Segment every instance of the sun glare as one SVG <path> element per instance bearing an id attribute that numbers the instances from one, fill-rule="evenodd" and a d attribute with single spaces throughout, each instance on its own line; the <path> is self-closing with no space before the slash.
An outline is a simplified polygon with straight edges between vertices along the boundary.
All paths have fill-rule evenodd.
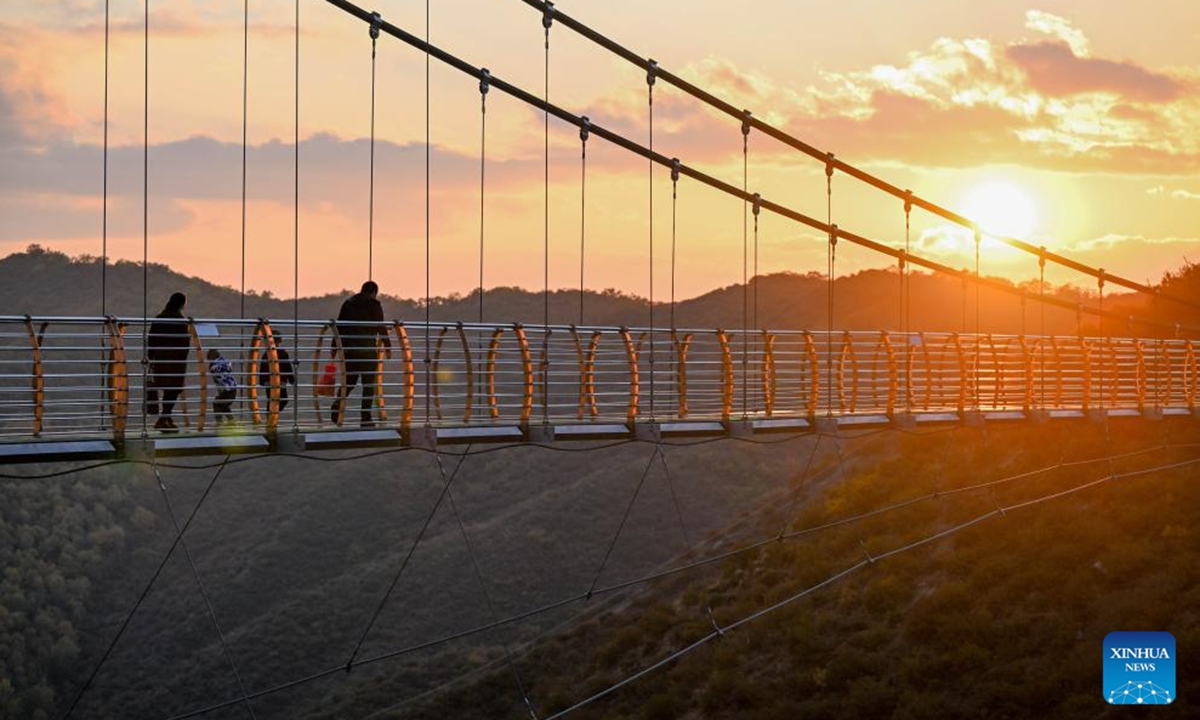
<path id="1" fill-rule="evenodd" d="M 1033 200 L 1025 190 L 1012 182 L 997 181 L 978 186 L 967 195 L 964 205 L 964 214 L 979 225 L 984 232 L 995 235 L 1025 238 L 1033 231 L 1036 223 L 1036 210 Z"/>

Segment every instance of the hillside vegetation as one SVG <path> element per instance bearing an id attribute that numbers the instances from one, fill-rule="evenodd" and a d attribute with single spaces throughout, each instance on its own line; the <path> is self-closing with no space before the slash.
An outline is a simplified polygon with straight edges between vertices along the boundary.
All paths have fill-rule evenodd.
<path id="1" fill-rule="evenodd" d="M 0 313 L 23 315 L 95 315 L 101 313 L 100 264 L 95 257 L 74 258 L 35 247 L 0 260 Z M 752 279 L 747 297 L 758 296 L 758 326 L 777 329 L 824 329 L 827 324 L 827 282 L 818 274 L 779 273 Z M 896 271 L 870 270 L 836 278 L 834 327 L 855 330 L 897 330 L 900 326 L 899 279 Z M 965 292 L 959 279 L 914 272 L 910 277 L 910 321 L 912 330 L 941 331 L 974 330 L 974 291 Z M 238 291 L 177 273 L 162 265 L 151 264 L 148 270 L 149 314 L 156 314 L 171 292 L 182 291 L 189 296 L 188 312 L 196 317 L 238 318 L 241 299 Z M 743 321 L 743 286 L 734 284 L 676 304 L 677 327 L 741 328 Z M 1030 298 L 1023 313 L 1019 296 L 984 289 L 980 294 L 980 327 L 984 332 L 1040 332 L 1042 319 L 1038 304 Z M 644 326 L 650 321 L 647 300 L 612 289 L 585 294 L 585 324 L 616 326 Z M 540 292 L 502 286 L 485 291 L 483 316 L 487 321 L 541 323 L 544 297 Z M 108 267 L 108 314 L 139 317 L 142 312 L 142 267 L 124 260 Z M 442 321 L 473 320 L 478 317 L 479 296 L 475 294 L 431 298 L 430 317 Z M 1109 292 L 1104 308 L 1120 312 L 1158 315 L 1173 322 L 1190 322 L 1177 314 L 1184 309 L 1164 301 L 1147 310 L 1139 297 Z M 345 293 L 299 299 L 299 317 L 314 319 L 336 317 L 341 302 L 358 284 L 348 279 Z M 386 316 L 404 320 L 424 319 L 425 309 L 414 293 L 405 298 L 394 288 L 383 287 L 383 299 Z M 246 317 L 292 318 L 292 301 L 254 292 L 246 297 Z M 579 291 L 559 289 L 550 294 L 550 321 L 563 324 L 579 322 Z M 1075 312 L 1048 306 L 1044 316 L 1046 333 L 1074 333 L 1077 329 Z M 1097 298 L 1070 286 L 1049 289 L 1049 293 L 1073 303 L 1096 304 Z M 670 306 L 656 301 L 656 324 L 666 325 Z M 1169 277 L 1173 290 L 1190 282 L 1183 277 L 1187 269 Z M 1155 334 L 1154 328 L 1137 327 L 1139 334 Z M 1098 330 L 1089 315 L 1085 331 Z M 1110 328 L 1110 332 L 1126 332 L 1126 328 Z M 1036 287 L 1026 288 L 1036 296 Z"/>

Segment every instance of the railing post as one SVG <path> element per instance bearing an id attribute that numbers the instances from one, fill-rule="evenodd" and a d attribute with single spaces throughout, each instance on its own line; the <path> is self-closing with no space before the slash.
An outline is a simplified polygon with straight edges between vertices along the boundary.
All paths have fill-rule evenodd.
<path id="1" fill-rule="evenodd" d="M 524 385 L 522 408 L 520 422 L 522 428 L 527 428 L 533 407 L 533 391 L 534 377 L 532 357 L 527 337 L 522 325 L 518 322 L 514 327 L 514 332 L 517 338 L 522 358 Z"/>
<path id="2" fill-rule="evenodd" d="M 888 371 L 888 388 L 885 406 L 887 415 L 890 419 L 895 413 L 895 407 L 899 390 L 899 373 L 896 358 L 888 331 L 881 331 L 881 345 L 884 349 Z"/>
<path id="3" fill-rule="evenodd" d="M 639 405 L 640 381 L 638 365 L 638 351 L 635 346 L 629 331 L 625 326 L 620 329 L 620 334 L 624 343 L 629 371 L 629 396 L 627 410 L 627 423 L 631 425 L 635 422 L 639 411 Z"/>
<path id="4" fill-rule="evenodd" d="M 400 418 L 400 429 L 403 434 L 407 434 L 411 424 L 415 401 L 415 373 L 412 347 L 405 327 L 401 321 L 393 321 L 392 326 L 396 334 L 402 360 L 404 376 L 404 401 Z"/>
<path id="5" fill-rule="evenodd" d="M 110 343 L 106 375 L 106 383 L 113 421 L 113 442 L 119 444 L 124 442 L 127 423 L 129 395 L 129 382 L 127 362 L 123 336 L 124 328 L 114 317 L 109 317 L 105 323 Z"/>
<path id="6" fill-rule="evenodd" d="M 686 419 L 689 413 L 688 398 L 687 354 L 694 336 L 690 333 L 686 333 L 681 341 L 673 328 L 671 334 L 672 344 L 675 351 L 676 360 L 675 364 L 676 372 L 677 411 L 679 419 Z"/>
<path id="7" fill-rule="evenodd" d="M 465 404 L 463 420 L 464 423 L 469 423 L 472 416 L 474 397 L 474 372 L 472 355 L 469 342 L 465 332 L 463 323 L 461 321 L 457 323 L 457 329 L 464 355 L 465 364 L 466 384 Z"/>
<path id="8" fill-rule="evenodd" d="M 199 382 L 199 405 L 197 413 L 197 432 L 203 432 L 206 424 L 208 400 L 208 369 L 207 360 L 204 349 L 195 325 L 195 320 L 191 317 L 187 317 L 188 331 L 196 357 Z"/>
<path id="9" fill-rule="evenodd" d="M 967 365 L 965 356 L 965 352 L 962 346 L 961 337 L 960 333 L 954 333 L 953 338 L 953 342 L 957 360 L 959 382 L 956 405 L 957 411 L 960 415 L 965 412 L 966 406 L 966 397 L 968 385 L 967 372 Z"/>
<path id="10" fill-rule="evenodd" d="M 769 417 L 773 415 L 773 409 L 775 404 L 776 388 L 776 367 L 774 358 L 773 349 L 776 340 L 776 336 L 763 329 L 761 333 L 763 340 L 763 352 L 761 380 L 765 414 Z"/>
<path id="11" fill-rule="evenodd" d="M 1140 412 L 1144 411 L 1145 405 L 1145 398 L 1147 382 L 1147 373 L 1144 352 L 1144 345 L 1140 338 L 1134 340 L 1135 347 L 1136 363 L 1135 388 L 1137 401 L 1137 407 Z"/>
<path id="12" fill-rule="evenodd" d="M 26 315 L 24 322 L 31 351 L 32 360 L 31 391 L 34 408 L 32 428 L 32 433 L 35 437 L 40 436 L 44 428 L 44 399 L 45 393 L 41 343 L 38 336 L 34 330 L 31 316 Z"/>
<path id="13" fill-rule="evenodd" d="M 496 367 L 500 344 L 504 331 L 503 327 L 498 327 L 493 330 L 490 341 L 486 367 L 486 384 L 491 418 L 496 421 L 501 416 L 496 391 Z"/>
<path id="14" fill-rule="evenodd" d="M 844 413 L 848 410 L 851 414 L 856 411 L 858 395 L 858 388 L 859 378 L 857 358 L 853 346 L 852 338 L 849 331 L 844 331 L 840 356 L 837 363 L 838 371 L 837 384 L 839 404 L 839 410 Z M 849 405 L 847 406 L 845 388 L 845 366 L 847 358 L 849 358 L 851 369 L 851 389 Z"/>
<path id="15" fill-rule="evenodd" d="M 1024 381 L 1023 385 L 1022 404 L 1023 411 L 1029 412 L 1033 403 L 1033 389 L 1034 385 L 1033 364 L 1033 356 L 1024 335 L 1019 335 L 1018 342 L 1022 358 Z"/>
<path id="16" fill-rule="evenodd" d="M 439 331 L 437 340 L 435 344 L 430 370 L 430 375 L 429 388 L 427 388 L 427 393 L 431 393 L 434 411 L 438 420 L 441 420 L 443 416 L 441 406 L 439 372 L 440 368 L 440 360 L 446 334 L 449 330 L 449 327 L 444 327 Z M 428 417 L 425 421 L 429 422 Z"/>
<path id="17" fill-rule="evenodd" d="M 732 408 L 734 393 L 733 363 L 727 333 L 719 328 L 716 332 L 721 351 L 721 378 L 720 382 L 722 409 L 722 421 L 728 421 L 732 413 Z"/>
<path id="18" fill-rule="evenodd" d="M 812 334 L 807 330 L 803 332 L 805 343 L 805 349 L 810 369 L 810 382 L 806 410 L 806 414 L 811 422 L 814 422 L 818 411 L 821 381 L 820 372 L 820 364 Z"/>

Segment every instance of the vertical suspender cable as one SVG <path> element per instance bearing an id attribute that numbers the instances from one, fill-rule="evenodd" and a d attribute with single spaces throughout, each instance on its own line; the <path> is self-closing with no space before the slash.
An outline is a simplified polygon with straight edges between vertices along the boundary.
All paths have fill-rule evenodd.
<path id="1" fill-rule="evenodd" d="M 243 0 L 243 43 L 242 142 L 241 192 L 240 243 L 240 280 L 239 319 L 245 319 L 246 284 L 247 220 L 247 158 L 248 136 L 248 0 Z"/>
<path id="2" fill-rule="evenodd" d="M 827 415 L 832 415 L 834 396 L 833 367 L 833 343 L 835 262 L 836 258 L 837 226 L 832 223 L 832 180 L 834 169 L 834 153 L 827 153 L 825 172 L 827 183 L 827 224 L 830 228 L 829 232 L 827 256 L 827 319 L 826 356 Z"/>
<path id="3" fill-rule="evenodd" d="M 905 251 L 901 264 L 901 305 L 902 333 L 904 340 L 905 384 L 905 402 L 906 410 L 911 411 L 912 385 L 912 364 L 911 360 L 912 344 L 909 335 L 912 331 L 910 314 L 911 306 L 911 278 L 908 260 L 908 256 L 910 252 L 912 195 L 911 190 L 906 190 L 904 203 L 905 223 Z"/>
<path id="4" fill-rule="evenodd" d="M 590 123 L 587 116 L 582 116 L 579 134 L 581 142 L 581 198 L 580 205 L 581 209 L 580 216 L 580 287 L 579 310 L 579 324 L 583 325 L 584 321 L 585 285 L 585 244 L 586 194 L 587 144 L 590 134 Z"/>
<path id="5" fill-rule="evenodd" d="M 103 138 L 102 221 L 101 287 L 102 309 L 102 315 L 107 316 L 107 255 L 108 201 L 108 145 L 109 123 L 109 50 L 110 28 L 110 0 L 105 0 L 104 68 L 104 101 Z"/>
<path id="6" fill-rule="evenodd" d="M 1039 332 L 1041 339 L 1039 344 L 1040 377 L 1041 405 L 1044 410 L 1046 406 L 1046 367 L 1045 352 L 1046 348 L 1045 305 L 1044 299 L 1045 291 L 1045 269 L 1046 261 L 1044 245 L 1039 250 Z"/>
<path id="7" fill-rule="evenodd" d="M 655 338 L 654 305 L 654 203 L 653 183 L 654 160 L 650 159 L 648 163 L 648 202 L 649 280 L 649 323 L 650 361 L 650 415 L 653 419 L 655 412 Z M 654 60 L 649 60 L 646 78 L 648 89 L 648 148 L 653 155 L 654 125 L 654 117 L 653 92 L 656 75 L 657 65 Z"/>
<path id="8" fill-rule="evenodd" d="M 549 371 L 549 340 L 550 336 L 549 319 L 549 153 L 548 137 L 549 117 L 549 69 L 550 29 L 552 25 L 554 8 L 553 3 L 547 2 L 544 11 L 542 21 L 544 32 L 544 100 L 546 104 L 544 111 L 544 258 L 543 319 L 543 346 L 541 362 L 543 424 L 549 424 L 549 384 L 548 379 Z"/>
<path id="9" fill-rule="evenodd" d="M 373 281 L 373 226 L 374 222 L 375 158 L 375 126 L 376 104 L 376 47 L 382 20 L 379 12 L 372 12 L 369 33 L 371 41 L 371 75 L 370 98 L 369 175 L 368 246 L 368 279 Z"/>
<path id="10" fill-rule="evenodd" d="M 975 263 L 974 275 L 975 279 L 974 287 L 975 303 L 975 327 L 973 371 L 973 406 L 978 410 L 980 389 L 979 382 L 981 330 L 980 321 L 980 253 L 982 236 L 977 228 L 974 233 Z"/>
<path id="11" fill-rule="evenodd" d="M 749 286 L 748 267 L 748 238 L 747 234 L 748 216 L 748 202 L 745 198 L 748 194 L 748 138 L 751 127 L 751 112 L 743 109 L 743 120 L 741 128 L 743 139 L 743 257 L 742 313 L 743 317 L 742 330 L 742 403 L 743 417 L 748 416 L 748 396 L 749 378 L 748 365 L 749 355 L 748 290 Z"/>
<path id="12" fill-rule="evenodd" d="M 299 270 L 299 157 L 300 83 L 300 0 L 295 0 L 294 67 L 294 176 L 293 199 L 294 203 L 293 216 L 293 324 L 292 332 L 293 350 L 292 363 L 299 362 Z M 298 397 L 292 401 L 293 413 L 293 432 L 298 432 L 298 427 L 300 402 Z"/>
<path id="13" fill-rule="evenodd" d="M 144 90 L 143 145 L 143 288 L 142 359 L 143 393 L 147 391 L 149 363 L 148 349 L 148 175 L 149 71 L 149 0 L 144 0 Z M 147 408 L 144 402 L 142 416 L 142 436 L 147 436 Z"/>
<path id="14" fill-rule="evenodd" d="M 754 261 L 752 279 L 753 286 L 752 303 L 752 318 L 751 327 L 756 330 L 760 328 L 758 317 L 758 300 L 760 276 L 759 271 L 759 255 L 758 251 L 759 227 L 759 218 L 761 207 L 761 195 L 756 192 L 753 196 L 752 212 L 753 218 L 753 253 Z"/>
<path id="15" fill-rule="evenodd" d="M 487 68 L 482 68 L 479 89 L 481 100 L 480 151 L 480 186 L 479 223 L 479 274 L 478 323 L 483 324 L 484 300 L 484 249 L 485 227 L 484 223 L 485 211 L 484 201 L 485 197 L 486 128 L 486 99 L 490 84 L 490 74 Z"/>
<path id="16" fill-rule="evenodd" d="M 676 226 L 677 204 L 677 186 L 680 174 L 680 161 L 676 158 L 672 158 L 671 178 L 672 184 L 672 208 L 671 253 L 671 298 L 670 325 L 673 331 L 676 326 L 675 314 L 676 308 L 675 286 L 676 276 Z"/>
<path id="17" fill-rule="evenodd" d="M 425 412 L 426 425 L 431 424 L 431 368 L 430 301 L 430 228 L 431 213 L 430 182 L 430 66 L 429 44 L 430 24 L 430 2 L 426 0 L 425 7 L 426 32 L 425 85 L 426 96 L 425 101 L 425 293 L 424 366 Z"/>

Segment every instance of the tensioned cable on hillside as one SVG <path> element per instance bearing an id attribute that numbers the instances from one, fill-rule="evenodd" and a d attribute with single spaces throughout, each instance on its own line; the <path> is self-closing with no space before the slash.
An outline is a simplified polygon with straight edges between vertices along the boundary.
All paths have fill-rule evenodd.
<path id="1" fill-rule="evenodd" d="M 476 581 L 485 600 L 490 618 L 494 621 L 498 618 L 496 608 L 482 572 L 478 559 L 471 543 L 461 514 L 458 509 L 452 492 L 449 487 L 449 483 L 442 460 L 442 453 L 435 452 L 435 459 L 443 485 L 447 488 L 446 495 L 472 565 Z M 500 639 L 507 663 L 529 715 L 535 720 L 539 719 L 521 676 L 515 664 L 507 640 Z M 464 458 L 460 458 L 455 473 L 461 468 Z"/>
<path id="2" fill-rule="evenodd" d="M 1188 461 L 1119 474 L 1112 474 L 1053 493 L 1007 506 L 1002 506 L 961 523 L 872 557 L 861 560 L 777 602 L 756 611 L 722 627 L 714 627 L 713 631 L 675 652 L 560 711 L 548 716 L 543 720 L 553 720 L 564 717 L 687 655 L 728 632 L 781 609 L 868 566 L 950 536 L 995 517 L 1005 517 L 1008 512 L 1055 500 L 1111 481 L 1182 468 L 1200 462 L 1199 458 Z"/>
<path id="3" fill-rule="evenodd" d="M 591 597 L 604 570 L 615 546 L 620 537 L 638 496 L 647 478 L 660 447 L 656 445 L 627 504 L 619 524 L 609 544 L 585 594 L 586 599 Z"/>
<path id="4" fill-rule="evenodd" d="M 944 264 L 894 248 L 811 217 L 778 203 L 762 199 L 761 204 L 764 209 L 815 229 L 836 239 L 843 239 L 881 254 L 895 258 L 906 257 L 907 261 L 936 272 L 1012 295 L 1021 295 L 1022 289 L 993 278 L 976 278 L 968 271 L 961 271 Z M 382 31 L 458 70 L 478 79 L 482 76 L 479 69 L 454 55 L 430 44 L 385 20 L 381 25 Z M 490 84 L 505 93 L 577 127 L 583 127 L 583 119 L 493 75 Z M 604 127 L 589 122 L 589 131 L 626 150 L 668 167 L 672 166 L 672 160 Z M 751 194 L 694 168 L 680 164 L 680 173 L 748 203 L 753 199 Z M 1051 296 L 1041 296 L 1039 302 L 1095 316 L 1102 315 L 1098 309 Z M 1137 324 L 1177 331 L 1183 329 L 1200 335 L 1200 328 L 1169 323 L 1146 318 L 1133 318 Z M 370 14 L 347 0 L 324 0 L 363 21 L 370 22 Z M 1105 310 L 1103 316 L 1128 319 Z"/>
<path id="5" fill-rule="evenodd" d="M 509 617 L 499 621 L 478 626 L 427 641 L 385 652 L 359 661 L 354 667 L 361 667 L 429 649 L 549 612 L 586 599 L 586 595 L 575 595 Z M 710 559 L 701 560 L 680 568 L 676 568 L 597 589 L 593 592 L 593 596 L 626 588 L 700 567 L 730 557 L 745 550 L 727 552 Z M 254 699 L 304 685 L 343 672 L 345 666 L 336 666 L 263 689 L 250 692 L 247 697 Z M 1104 478 L 1088 483 L 1085 487 L 1090 487 L 1100 482 L 1200 464 L 1199 457 L 1184 461 Z M 233 706 L 241 702 L 239 697 L 169 717 L 168 720 L 183 720 Z M 905 548 L 911 549 L 953 532 L 943 531 Z M 747 548 L 753 549 L 777 542 L 776 538 L 770 538 Z M 924 498 L 917 498 L 888 508 L 895 509 L 909 505 Z M 890 551 L 872 559 L 876 562 L 897 552 Z M 1051 499 L 1070 494 L 1071 490 L 1046 496 Z M 986 516 L 1003 514 L 1008 508 L 998 508 Z M 846 524 L 848 520 L 838 523 L 829 523 L 828 527 Z M 880 515 L 881 511 L 876 511 L 866 517 Z M 736 627 L 736 623 L 723 628 L 727 630 Z M 1033 501 L 1012 507 L 1019 507 L 1037 502 Z M 863 560 L 862 564 L 870 564 L 869 560 Z"/>
<path id="6" fill-rule="evenodd" d="M 450 491 L 452 484 L 463 464 L 466 454 L 459 454 L 458 462 L 453 472 L 443 486 L 436 501 L 427 514 L 419 531 L 409 548 L 396 572 L 381 598 L 343 667 L 348 672 L 356 666 L 355 661 L 366 639 L 398 584 L 400 579 L 424 537 L 435 515 Z M 439 470 L 441 470 L 440 455 L 435 451 L 439 458 Z"/>
<path id="7" fill-rule="evenodd" d="M 900 188 L 841 160 L 834 160 L 835 168 L 898 199 L 905 200 L 937 216 L 968 229 L 979 230 L 978 224 L 968 218 Z M 646 69 L 651 61 L 642 58 L 604 35 L 560 11 L 556 11 L 556 16 L 562 24 L 587 39 L 636 66 Z M 1015 238 L 990 234 L 996 240 L 1064 267 L 1097 278 L 1101 277 L 1102 270 Z M 745 112 L 693 84 L 666 70 L 658 68 L 657 73 L 668 83 L 710 106 L 736 119 L 742 118 Z M 752 119 L 753 126 L 769 136 L 815 159 L 824 161 L 829 154 L 761 120 Z M 1200 310 L 1200 304 L 1184 298 L 1161 293 L 1153 287 L 1123 277 L 1105 274 L 1107 279 L 1126 288 Z M 541 0 L 521 0 L 536 10 L 543 10 L 547 4 Z"/>
<path id="8" fill-rule="evenodd" d="M 116 633 L 83 684 L 74 697 L 63 716 L 63 720 L 69 718 L 86 692 L 90 687 L 126 630 L 163 570 L 213 488 L 226 467 L 226 463 L 222 463 L 214 474 L 182 527 L 178 530 L 172 543 L 160 561 L 155 571 L 145 586 Z M 244 691 L 235 704 L 250 700 Z M 226 456 L 226 462 L 230 457 Z"/>
<path id="9" fill-rule="evenodd" d="M 187 544 L 182 538 L 182 532 L 165 484 L 157 466 L 153 466 L 153 475 L 158 486 L 173 527 L 181 538 L 179 544 L 195 581 L 197 588 L 218 638 L 222 650 L 222 654 L 234 677 L 236 684 L 252 720 L 258 720 L 251 701 L 246 697 L 246 688 L 224 633 L 216 617 L 216 613 Z"/>

